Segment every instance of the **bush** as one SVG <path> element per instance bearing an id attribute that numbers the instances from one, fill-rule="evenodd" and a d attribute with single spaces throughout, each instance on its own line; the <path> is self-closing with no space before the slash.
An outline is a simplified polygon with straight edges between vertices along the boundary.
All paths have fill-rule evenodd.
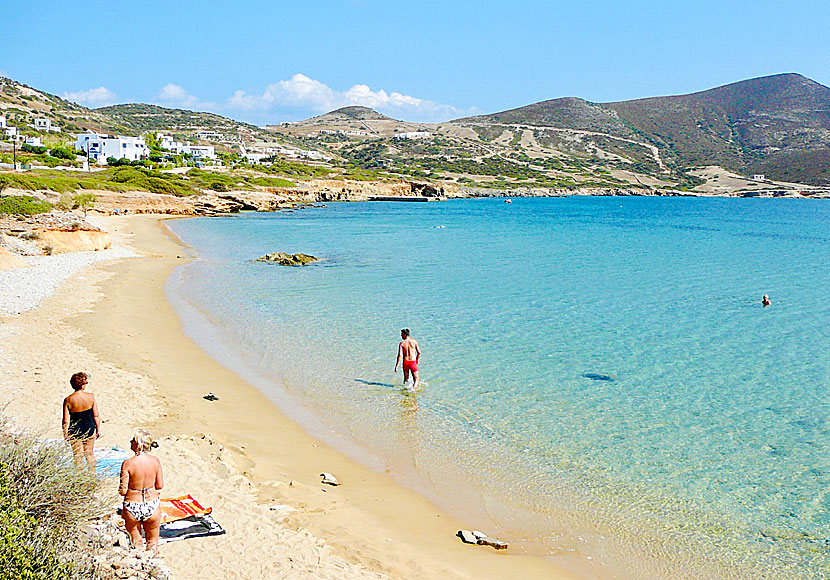
<path id="1" fill-rule="evenodd" d="M 34 146 L 23 143 L 21 146 L 21 151 L 29 153 L 40 154 L 46 153 L 47 148 L 43 146 Z"/>
<path id="2" fill-rule="evenodd" d="M 42 201 L 30 196 L 10 196 L 6 197 L 0 197 L 0 214 L 32 215 L 49 212 L 52 208 L 51 204 L 45 201 Z"/>
<path id="3" fill-rule="evenodd" d="M 74 150 L 67 147 L 57 146 L 59 147 L 52 148 L 49 152 L 51 156 L 57 158 L 67 160 L 74 160 L 76 156 Z"/>
<path id="4" fill-rule="evenodd" d="M 104 505 L 95 497 L 100 483 L 88 470 L 76 467 L 67 448 L 63 445 L 53 446 L 45 445 L 28 435 L 11 435 L 5 418 L 0 415 L 0 568 L 3 578 L 14 578 L 24 580 L 50 580 L 58 578 L 72 580 L 89 577 L 88 559 L 77 557 L 77 551 L 82 547 L 79 541 L 81 524 L 101 511 Z"/>

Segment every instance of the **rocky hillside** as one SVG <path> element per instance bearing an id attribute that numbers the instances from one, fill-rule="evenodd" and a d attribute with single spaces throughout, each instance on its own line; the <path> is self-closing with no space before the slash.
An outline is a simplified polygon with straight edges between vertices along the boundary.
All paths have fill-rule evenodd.
<path id="1" fill-rule="evenodd" d="M 599 104 L 573 98 L 551 100 L 504 112 L 459 120 L 461 124 L 523 125 L 591 131 L 624 138 L 639 139 L 657 146 L 666 165 L 679 169 L 704 165 L 718 165 L 747 174 L 762 173 L 774 179 L 822 185 L 830 182 L 830 89 L 798 74 L 781 74 L 739 82 L 694 94 Z"/>
<path id="2" fill-rule="evenodd" d="M 304 121 L 271 125 L 264 129 L 214 114 L 131 103 L 92 110 L 0 77 L 0 111 L 13 125 L 28 126 L 39 116 L 48 116 L 67 133 L 84 129 L 133 135 L 148 131 L 167 131 L 179 138 L 213 143 L 221 148 L 285 146 L 322 152 L 328 164 L 353 177 L 368 180 L 399 178 L 477 189 L 552 192 L 587 190 L 679 191 L 703 194 L 723 194 L 781 190 L 830 189 L 830 89 L 798 74 L 783 74 L 744 81 L 693 94 L 597 104 L 573 97 L 540 102 L 516 109 L 435 124 L 419 124 L 392 119 L 366 107 L 349 106 Z M 752 179 L 753 174 L 766 174 L 766 180 Z"/>
<path id="3" fill-rule="evenodd" d="M 261 128 L 211 113 L 167 108 L 154 105 L 138 104 L 126 104 L 90 109 L 7 78 L 0 77 L 0 115 L 6 116 L 9 124 L 18 127 L 29 127 L 37 117 L 48 117 L 68 138 L 71 134 L 87 130 L 113 134 L 138 135 L 149 131 L 173 133 L 178 137 L 189 140 L 208 142 L 229 147 L 239 143 L 283 143 L 277 136 Z"/>

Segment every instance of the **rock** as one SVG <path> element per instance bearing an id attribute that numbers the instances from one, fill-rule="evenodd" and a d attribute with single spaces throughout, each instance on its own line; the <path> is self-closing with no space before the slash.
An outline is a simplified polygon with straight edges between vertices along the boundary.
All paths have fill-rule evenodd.
<path id="1" fill-rule="evenodd" d="M 488 537 L 484 533 L 477 530 L 473 530 L 472 534 L 476 539 L 476 543 L 480 545 L 487 545 L 492 547 L 498 550 L 504 550 L 508 548 L 508 544 L 507 543 L 497 539 Z"/>
<path id="2" fill-rule="evenodd" d="M 50 247 L 49 253 L 55 254 L 60 253 L 82 251 L 96 251 L 110 248 L 112 243 L 111 237 L 109 233 L 101 231 L 78 230 L 74 231 L 52 230 L 36 230 L 38 233 L 38 241 L 42 248 Z"/>
<path id="3" fill-rule="evenodd" d="M 456 535 L 465 543 L 472 544 L 478 544 L 478 538 L 471 532 L 467 530 L 459 530 Z"/>
<path id="4" fill-rule="evenodd" d="M 322 483 L 334 486 L 341 485 L 338 481 L 332 474 L 325 472 L 320 474 L 322 478 Z"/>
<path id="5" fill-rule="evenodd" d="M 313 256 L 301 253 L 295 254 L 288 254 L 283 252 L 269 253 L 257 259 L 254 261 L 263 262 L 276 263 L 285 266 L 302 266 L 319 261 L 319 259 Z"/>
<path id="6" fill-rule="evenodd" d="M 206 395 L 203 396 L 203 398 L 209 401 L 218 401 L 219 399 L 215 394 L 211 392 Z"/>

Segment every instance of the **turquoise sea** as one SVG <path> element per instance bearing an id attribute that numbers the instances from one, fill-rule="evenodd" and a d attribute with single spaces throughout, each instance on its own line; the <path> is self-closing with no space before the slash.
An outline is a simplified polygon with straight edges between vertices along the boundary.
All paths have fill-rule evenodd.
<path id="1" fill-rule="evenodd" d="M 168 282 L 168 294 L 196 343 L 256 384 L 284 410 L 324 440 L 432 498 L 478 527 L 511 541 L 511 551 L 543 554 L 598 578 L 830 578 L 830 204 L 818 200 L 572 197 L 464 200 L 435 203 L 344 203 L 290 212 L 174 221 L 169 227 L 198 254 L 196 260 L 178 269 Z M 407 326 L 422 346 L 420 393 L 407 394 L 393 370 L 399 330 Z M 302 252 L 326 258 L 321 264 L 292 269 L 252 261 L 273 251 Z M 769 294 L 772 305 L 761 307 L 761 295 Z"/>

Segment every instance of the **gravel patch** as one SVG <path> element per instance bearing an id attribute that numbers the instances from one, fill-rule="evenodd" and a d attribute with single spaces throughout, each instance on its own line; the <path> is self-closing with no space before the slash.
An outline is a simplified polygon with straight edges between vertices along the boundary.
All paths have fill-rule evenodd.
<path id="1" fill-rule="evenodd" d="M 42 300 L 52 295 L 60 286 L 65 281 L 80 270 L 96 262 L 107 260 L 134 257 L 136 253 L 126 248 L 114 248 L 109 250 L 67 253 L 50 256 L 21 256 L 21 259 L 29 263 L 31 267 L 0 271 L 0 316 L 12 316 L 36 308 Z"/>

